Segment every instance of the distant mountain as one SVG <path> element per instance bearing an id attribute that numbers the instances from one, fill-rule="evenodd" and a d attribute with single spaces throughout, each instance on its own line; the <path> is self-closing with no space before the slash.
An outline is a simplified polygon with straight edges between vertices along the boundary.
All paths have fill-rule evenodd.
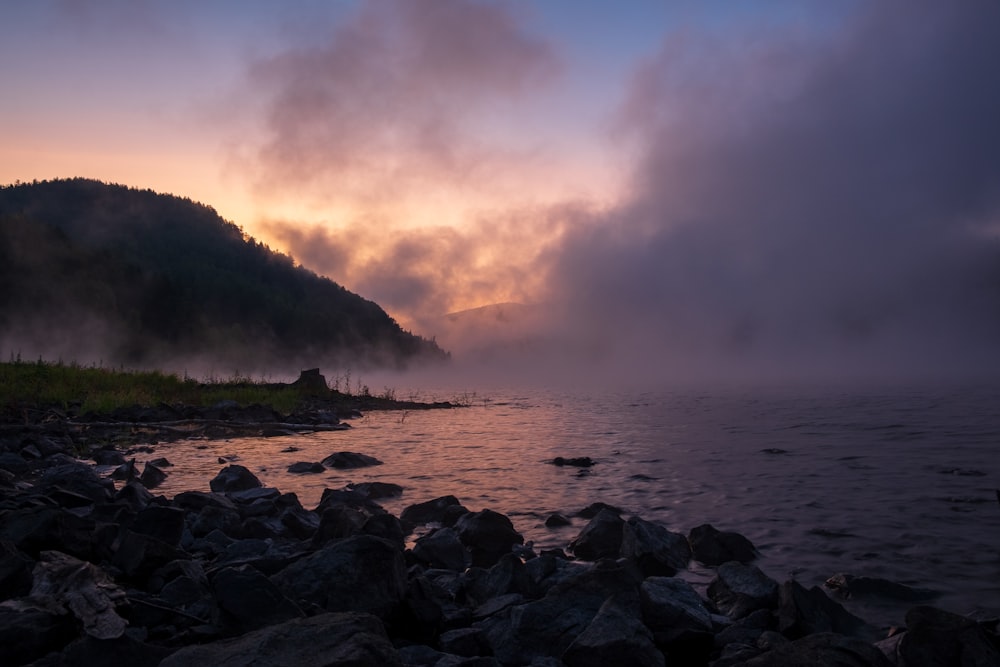
<path id="1" fill-rule="evenodd" d="M 505 302 L 450 313 L 421 321 L 421 330 L 435 333 L 435 339 L 459 357 L 474 360 L 493 359 L 514 353 L 533 352 L 550 345 L 552 313 L 545 306 Z"/>
<path id="2" fill-rule="evenodd" d="M 222 219 L 212 208 L 187 199 L 84 179 L 69 179 L 0 187 L 0 345 L 0 354 L 41 355 L 85 362 L 144 365 L 200 360 L 213 366 L 255 370 L 306 365 L 399 366 L 418 360 L 443 360 L 448 356 L 437 344 L 403 330 L 381 307 L 312 272 L 246 235 L 239 227 Z"/>

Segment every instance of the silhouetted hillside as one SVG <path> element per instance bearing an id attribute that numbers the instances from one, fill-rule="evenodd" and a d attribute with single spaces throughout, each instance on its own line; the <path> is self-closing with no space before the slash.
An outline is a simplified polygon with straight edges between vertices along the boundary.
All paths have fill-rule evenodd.
<path id="1" fill-rule="evenodd" d="M 337 363 L 356 367 L 400 365 L 419 358 L 443 359 L 448 356 L 434 343 L 402 330 L 379 306 L 306 269 L 244 234 L 237 226 L 220 218 L 214 209 L 191 200 L 84 179 L 70 179 L 0 187 L 0 340 L 6 352 L 130 364 L 201 361 L 253 369 Z"/>

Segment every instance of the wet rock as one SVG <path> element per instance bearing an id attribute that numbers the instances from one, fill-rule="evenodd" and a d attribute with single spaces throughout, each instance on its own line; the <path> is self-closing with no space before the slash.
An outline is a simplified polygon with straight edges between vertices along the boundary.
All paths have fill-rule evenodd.
<path id="1" fill-rule="evenodd" d="M 384 513 L 384 509 L 379 505 L 359 492 L 347 490 L 324 489 L 321 499 L 314 511 L 321 515 L 326 509 L 344 507 L 355 509 L 369 515 Z"/>
<path id="2" fill-rule="evenodd" d="M 419 538 L 415 542 L 412 550 L 413 556 L 428 567 L 462 571 L 466 569 L 471 562 L 471 555 L 460 540 L 457 533 L 452 528 L 441 528 Z"/>
<path id="3" fill-rule="evenodd" d="M 690 530 L 688 537 L 693 558 L 704 565 L 717 566 L 730 561 L 736 561 L 747 564 L 756 558 L 757 552 L 750 540 L 738 533 L 718 530 L 709 524 L 704 524 Z"/>
<path id="4" fill-rule="evenodd" d="M 903 601 L 914 602 L 933 599 L 940 596 L 938 592 L 926 589 L 915 588 L 884 579 L 839 573 L 826 580 L 825 586 L 839 596 L 848 599 L 863 597 L 878 597 Z"/>
<path id="5" fill-rule="evenodd" d="M 295 602 L 304 601 L 330 611 L 363 611 L 385 618 L 396 608 L 406 591 L 406 571 L 401 551 L 384 539 L 363 535 L 357 535 L 330 544 L 318 551 L 291 564 L 273 576 L 271 581 Z"/>
<path id="6" fill-rule="evenodd" d="M 805 665 L 812 667 L 891 667 L 891 664 L 878 649 L 868 642 L 855 638 L 833 633 L 819 633 L 776 646 L 762 654 L 743 663 L 747 667 L 801 667 Z"/>
<path id="7" fill-rule="evenodd" d="M 601 667 L 614 664 L 624 664 L 642 667 L 659 667 L 665 664 L 664 656 L 654 644 L 652 634 L 641 620 L 639 596 L 633 592 L 612 595 L 602 605 L 589 625 L 570 645 L 562 656 L 562 661 L 569 667 Z"/>
<path id="8" fill-rule="evenodd" d="M 310 540 L 315 536 L 320 524 L 320 517 L 314 513 L 299 507 L 288 507 L 283 510 L 278 518 L 279 522 L 290 535 L 295 538 L 301 540 Z"/>
<path id="9" fill-rule="evenodd" d="M 335 507 L 324 510 L 321 514 L 318 525 L 312 539 L 312 547 L 319 548 L 330 542 L 359 534 L 368 517 L 365 513 L 348 507 Z"/>
<path id="10" fill-rule="evenodd" d="M 209 665 L 224 665 L 228 667 L 256 667 L 294 665 L 298 667 L 327 667 L 333 665 L 378 665 L 388 667 L 402 667 L 401 662 L 378 618 L 364 613 L 326 613 L 303 619 L 296 619 L 257 630 L 237 638 L 218 641 L 198 646 L 185 647 L 163 660 L 160 667 L 205 667 Z"/>
<path id="11" fill-rule="evenodd" d="M 560 467 L 564 466 L 581 467 L 583 468 L 590 467 L 597 463 L 589 457 L 578 457 L 566 458 L 559 456 L 557 456 L 548 463 Z"/>
<path id="12" fill-rule="evenodd" d="M 116 503 L 122 503 L 133 511 L 137 512 L 148 506 L 152 502 L 154 497 L 145 486 L 135 480 L 131 480 L 124 485 L 116 493 L 114 498 Z"/>
<path id="13" fill-rule="evenodd" d="M 116 449 L 97 449 L 92 454 L 92 458 L 98 466 L 119 466 L 126 463 L 125 457 L 121 452 Z"/>
<path id="14" fill-rule="evenodd" d="M 701 645 L 707 640 L 708 648 L 711 649 L 713 626 L 711 614 L 702 599 L 687 581 L 671 577 L 648 577 L 642 583 L 639 590 L 642 614 L 645 623 L 653 633 L 658 646 L 667 647 L 693 643 Z"/>
<path id="15" fill-rule="evenodd" d="M 598 515 L 597 514 L 603 510 L 608 510 L 619 516 L 624 512 L 621 508 L 601 502 L 595 502 L 577 513 L 576 516 L 586 519 L 591 519 Z"/>
<path id="16" fill-rule="evenodd" d="M 394 516 L 388 513 L 372 515 L 367 518 L 361 528 L 361 534 L 382 538 L 390 542 L 396 546 L 402 551 L 405 543 L 405 535 L 400 521 Z"/>
<path id="17" fill-rule="evenodd" d="M 265 575 L 248 564 L 236 567 L 225 567 L 217 571 L 211 579 L 211 586 L 214 597 L 228 624 L 234 625 L 239 634 L 304 616 L 300 608 L 285 596 Z"/>
<path id="18" fill-rule="evenodd" d="M 347 489 L 357 492 L 367 498 L 375 500 L 385 498 L 399 497 L 403 492 L 403 487 L 397 484 L 381 482 L 365 482 L 356 484 L 351 483 L 347 485 Z"/>
<path id="19" fill-rule="evenodd" d="M 686 569 L 691 557 L 691 550 L 687 538 L 682 534 L 672 532 L 658 524 L 632 516 L 624 525 L 622 531 L 621 556 L 635 561 L 645 576 L 672 576 L 676 571 Z"/>
<path id="20" fill-rule="evenodd" d="M 325 467 L 320 462 L 297 462 L 292 464 L 287 468 L 287 472 L 295 474 L 315 474 L 325 472 Z"/>
<path id="21" fill-rule="evenodd" d="M 763 573 L 759 568 L 733 561 L 719 565 L 715 577 L 708 587 L 707 594 L 720 612 L 734 619 L 738 619 L 760 609 L 773 609 L 777 607 L 778 597 L 778 583 Z"/>
<path id="22" fill-rule="evenodd" d="M 455 524 L 455 530 L 462 543 L 469 549 L 474 566 L 489 567 L 495 564 L 501 556 L 511 552 L 511 548 L 516 544 L 524 544 L 523 536 L 515 530 L 509 518 L 504 515 L 485 508 L 481 511 L 463 514 Z"/>
<path id="23" fill-rule="evenodd" d="M 172 467 L 174 466 L 169 460 L 164 457 L 159 457 L 154 459 L 149 460 L 148 463 L 153 465 L 159 468 Z"/>
<path id="24" fill-rule="evenodd" d="M 340 452 L 336 452 L 321 460 L 322 465 L 330 468 L 343 469 L 352 469 L 380 465 L 384 463 L 373 457 L 364 454 L 353 452 L 344 451 Z"/>
<path id="25" fill-rule="evenodd" d="M 557 513 L 553 513 L 547 517 L 544 523 L 545 527 L 554 528 L 568 526 L 572 524 L 570 520 L 561 514 Z"/>
<path id="26" fill-rule="evenodd" d="M 585 560 L 596 560 L 602 558 L 618 557 L 622 544 L 624 521 L 615 513 L 607 509 L 602 509 L 582 530 L 578 536 L 568 546 L 578 558 Z"/>
<path id="27" fill-rule="evenodd" d="M 399 517 L 405 529 L 412 530 L 413 526 L 431 523 L 439 523 L 447 526 L 446 517 L 456 508 L 466 511 L 457 498 L 451 495 L 446 495 L 421 503 L 408 506 L 402 512 Z"/>
<path id="28" fill-rule="evenodd" d="M 779 587 L 778 630 L 788 637 L 794 639 L 817 633 L 830 632 L 869 639 L 874 638 L 874 631 L 861 619 L 847 611 L 843 606 L 828 597 L 817 585 L 807 590 L 795 581 L 787 581 Z"/>
<path id="29" fill-rule="evenodd" d="M 974 667 L 985 667 L 1000 664 L 1000 652 L 996 634 L 988 633 L 981 625 L 970 619 L 929 606 L 922 605 L 911 608 L 905 616 L 906 631 L 898 642 L 896 655 L 897 664 L 909 667 L 928 665 L 958 665 Z"/>
<path id="30" fill-rule="evenodd" d="M 152 489 L 163 483 L 167 478 L 167 473 L 157 466 L 150 462 L 146 462 L 139 480 L 147 489 Z"/>
<path id="31" fill-rule="evenodd" d="M 221 492 L 226 493 L 258 488 L 262 486 L 260 480 L 248 469 L 242 465 L 234 464 L 224 467 L 210 482 L 210 489 L 214 492 Z"/>
<path id="32" fill-rule="evenodd" d="M 139 478 L 139 473 L 136 466 L 135 459 L 133 459 L 125 463 L 120 464 L 111 474 L 111 480 L 128 481 Z"/>

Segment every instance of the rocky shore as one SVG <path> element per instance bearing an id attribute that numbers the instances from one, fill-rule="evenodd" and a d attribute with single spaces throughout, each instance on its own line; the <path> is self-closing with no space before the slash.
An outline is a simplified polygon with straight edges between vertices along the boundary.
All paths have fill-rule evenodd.
<path id="1" fill-rule="evenodd" d="M 175 667 L 217 665 L 412 665 L 416 666 L 565 665 L 857 666 L 1000 665 L 997 621 L 972 620 L 928 605 L 922 592 L 891 582 L 832 576 L 829 590 L 773 580 L 753 564 L 758 550 L 742 535 L 702 524 L 680 533 L 598 502 L 580 512 L 590 521 L 564 549 L 535 553 L 508 517 L 487 508 L 475 510 L 449 495 L 408 506 L 396 517 L 382 509 L 378 499 L 404 492 L 397 484 L 371 483 L 326 491 L 316 508 L 306 509 L 295 495 L 264 487 L 248 468 L 225 464 L 205 488 L 166 497 L 154 495 L 156 475 L 124 473 L 120 482 L 98 473 L 126 458 L 108 447 L 90 450 L 91 462 L 78 459 L 80 442 L 36 428 L 0 439 L 0 665 L 123 665 Z M 886 634 L 848 612 L 835 597 L 856 592 L 915 596 L 903 626 Z M 715 570 L 714 580 L 700 591 L 678 575 L 694 561 Z M 371 457 L 340 451 L 328 459 L 366 462 Z"/>

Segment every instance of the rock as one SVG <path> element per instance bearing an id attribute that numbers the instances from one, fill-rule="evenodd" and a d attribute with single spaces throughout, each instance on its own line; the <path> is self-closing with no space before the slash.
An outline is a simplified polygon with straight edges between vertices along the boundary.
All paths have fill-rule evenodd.
<path id="1" fill-rule="evenodd" d="M 115 502 L 123 503 L 132 510 L 137 512 L 148 506 L 153 500 L 154 496 L 150 493 L 148 489 L 136 480 L 131 480 L 115 493 Z"/>
<path id="2" fill-rule="evenodd" d="M 205 506 L 198 511 L 190 510 L 187 516 L 187 525 L 194 537 L 203 537 L 215 531 L 219 531 L 230 537 L 236 538 L 243 537 L 243 528 L 240 513 L 233 507 L 228 507 L 214 504 Z"/>
<path id="3" fill-rule="evenodd" d="M 412 530 L 413 526 L 431 523 L 438 523 L 446 525 L 446 518 L 449 508 L 460 508 L 467 511 L 455 496 L 449 495 L 436 498 L 432 500 L 406 507 L 402 512 L 399 517 L 405 529 Z"/>
<path id="4" fill-rule="evenodd" d="M 362 611 L 386 618 L 397 607 L 406 590 L 406 572 L 402 553 L 395 545 L 383 539 L 364 535 L 357 535 L 329 544 L 320 550 L 289 565 L 272 577 L 272 582 L 291 599 L 314 604 L 329 611 Z"/>
<path id="5" fill-rule="evenodd" d="M 320 524 L 320 517 L 313 512 L 304 509 L 300 507 L 288 507 L 283 510 L 278 518 L 282 526 L 295 538 L 301 540 L 311 540 L 315 536 Z"/>
<path id="6" fill-rule="evenodd" d="M 547 517 L 544 523 L 545 527 L 554 528 L 572 525 L 572 522 L 567 518 L 561 514 L 557 513 L 553 513 Z"/>
<path id="7" fill-rule="evenodd" d="M 189 558 L 188 554 L 174 546 L 150 536 L 125 529 L 123 533 L 119 546 L 112 559 L 113 564 L 122 570 L 125 575 L 134 581 L 140 582 L 144 580 L 157 569 L 174 560 Z"/>
<path id="8" fill-rule="evenodd" d="M 588 520 L 594 518 L 601 510 L 608 510 L 619 516 L 623 513 L 623 509 L 601 502 L 595 502 L 577 513 L 577 517 L 588 519 Z"/>
<path id="9" fill-rule="evenodd" d="M 613 664 L 656 667 L 665 665 L 664 657 L 654 644 L 652 634 L 641 620 L 639 598 L 635 592 L 614 594 L 604 602 L 593 619 L 584 631 L 576 637 L 561 657 L 563 662 L 569 667 L 602 667 Z"/>
<path id="10" fill-rule="evenodd" d="M 295 462 L 287 468 L 287 472 L 295 474 L 313 474 L 325 472 L 325 468 L 320 462 Z"/>
<path id="11" fill-rule="evenodd" d="M 135 462 L 135 458 L 125 463 L 120 464 L 111 474 L 111 479 L 122 481 L 129 481 L 134 479 L 138 479 L 139 475 Z"/>
<path id="12" fill-rule="evenodd" d="M 793 580 L 784 583 L 779 588 L 778 630 L 791 639 L 795 639 L 817 633 L 828 632 L 870 639 L 874 638 L 874 631 L 861 619 L 850 613 L 838 603 L 827 596 L 823 590 L 815 585 L 808 590 Z"/>
<path id="13" fill-rule="evenodd" d="M 466 657 L 484 656 L 489 650 L 482 629 L 469 627 L 452 630 L 440 634 L 439 643 L 442 651 L 448 654 Z"/>
<path id="14" fill-rule="evenodd" d="M 593 560 L 617 557 L 621 549 L 622 543 L 624 521 L 615 513 L 607 509 L 602 509 L 583 529 L 575 539 L 568 546 L 578 558 L 585 560 Z"/>
<path id="15" fill-rule="evenodd" d="M 715 579 L 708 585 L 707 594 L 720 612 L 734 619 L 738 619 L 760 609 L 773 609 L 777 607 L 778 597 L 778 583 L 766 575 L 756 566 L 750 566 L 734 561 L 718 566 Z"/>
<path id="16" fill-rule="evenodd" d="M 606 600 L 614 594 L 636 592 L 641 575 L 626 563 L 603 562 L 594 566 L 581 569 L 576 575 L 552 587 L 544 597 L 538 600 L 511 607 L 479 622 L 477 627 L 481 627 L 495 657 L 503 664 L 528 664 L 540 657 L 559 657 L 590 624 Z"/>
<path id="17" fill-rule="evenodd" d="M 940 596 L 938 592 L 926 589 L 915 588 L 880 578 L 876 578 L 839 573 L 826 580 L 825 586 L 839 596 L 848 599 L 871 596 L 911 602 L 933 599 Z"/>
<path id="18" fill-rule="evenodd" d="M 596 462 L 589 457 L 584 457 L 566 458 L 559 456 L 557 456 L 548 463 L 556 466 L 589 467 L 593 466 Z"/>
<path id="19" fill-rule="evenodd" d="M 119 450 L 113 449 L 101 449 L 95 450 L 92 454 L 92 458 L 97 466 L 119 466 L 126 463 L 125 457 Z"/>
<path id="20" fill-rule="evenodd" d="M 151 505 L 138 512 L 131 526 L 131 530 L 137 533 L 155 538 L 165 543 L 175 547 L 179 546 L 185 525 L 185 512 L 179 508 L 167 506 Z"/>
<path id="21" fill-rule="evenodd" d="M 737 561 L 743 563 L 748 563 L 755 559 L 757 554 L 755 547 L 746 537 L 734 532 L 720 531 L 707 523 L 691 529 L 688 536 L 693 558 L 704 565 L 717 566 L 730 561 Z"/>
<path id="22" fill-rule="evenodd" d="M 929 606 L 922 605 L 910 608 L 905 617 L 907 630 L 899 641 L 897 649 L 899 664 L 909 667 L 928 665 L 959 665 L 973 667 L 983 667 L 1000 665 L 1000 655 L 996 635 L 987 633 L 981 625 L 970 619 Z"/>
<path id="23" fill-rule="evenodd" d="M 29 471 L 30 467 L 29 463 L 21 456 L 12 452 L 2 452 L 0 455 L 0 469 L 8 471 L 15 475 L 21 475 Z"/>
<path id="24" fill-rule="evenodd" d="M 690 584 L 684 580 L 671 577 L 647 577 L 639 588 L 642 616 L 645 623 L 653 633 L 657 645 L 668 646 L 676 642 L 688 641 L 692 637 L 707 638 L 711 648 L 713 626 L 711 614 L 700 597 Z"/>
<path id="25" fill-rule="evenodd" d="M 523 536 L 515 530 L 509 518 L 504 515 L 488 509 L 477 512 L 463 514 L 454 525 L 460 541 L 469 549 L 474 566 L 489 567 L 495 564 L 501 556 L 511 552 L 511 548 L 516 544 L 523 544 Z"/>
<path id="26" fill-rule="evenodd" d="M 456 532 L 450 528 L 440 528 L 416 540 L 412 550 L 413 556 L 430 568 L 440 568 L 458 571 L 464 571 L 471 562 L 471 555 L 460 540 Z"/>
<path id="27" fill-rule="evenodd" d="M 153 465 L 159 468 L 169 467 L 173 467 L 173 464 L 163 457 L 159 457 L 154 459 L 149 460 L 148 463 Z"/>
<path id="28" fill-rule="evenodd" d="M 15 597 L 26 595 L 30 590 L 32 582 L 32 573 L 33 563 L 32 559 L 15 547 L 12 543 L 5 541 L 0 541 L 0 601 Z"/>
<path id="29" fill-rule="evenodd" d="M 302 370 L 298 379 L 291 385 L 301 391 L 323 394 L 328 393 L 329 389 L 325 378 L 320 372 L 320 368 L 311 368 L 313 369 Z"/>
<path id="30" fill-rule="evenodd" d="M 620 556 L 633 559 L 645 576 L 672 576 L 679 570 L 687 569 L 691 556 L 691 550 L 687 538 L 682 534 L 672 532 L 658 524 L 632 516 L 623 526 Z"/>
<path id="31" fill-rule="evenodd" d="M 383 626 L 377 617 L 361 613 L 324 613 L 309 618 L 297 619 L 263 628 L 237 638 L 182 648 L 161 662 L 159 667 L 204 667 L 208 666 L 243 667 L 318 667 L 378 665 L 388 667 L 402 667 L 402 663 L 387 636 Z"/>
<path id="32" fill-rule="evenodd" d="M 0 605 L 0 665 L 23 665 L 39 659 L 50 652 L 59 650 L 77 637 L 77 625 L 73 616 L 67 613 L 54 613 L 40 609 L 29 608 L 18 610 Z"/>
<path id="33" fill-rule="evenodd" d="M 105 572 L 92 564 L 55 551 L 48 551 L 40 553 L 40 559 L 32 571 L 33 582 L 28 601 L 18 603 L 56 611 L 69 610 L 80 622 L 86 634 L 97 639 L 112 639 L 123 636 L 127 623 L 117 612 L 116 605 L 125 601 L 125 592 L 115 584 Z"/>
<path id="34" fill-rule="evenodd" d="M 90 465 L 84 464 L 76 461 L 54 466 L 45 469 L 35 486 L 35 490 L 40 493 L 45 494 L 56 488 L 65 490 L 87 498 L 93 503 L 108 502 L 113 498 L 115 491 L 114 483 L 110 480 L 100 477 Z"/>
<path id="35" fill-rule="evenodd" d="M 54 507 L 33 507 L 22 510 L 12 511 L 0 515 L 0 540 L 8 541 L 15 547 L 29 556 L 36 559 L 41 551 L 54 550 L 69 554 L 84 560 L 95 559 L 95 522 L 88 518 L 81 517 L 65 509 Z"/>
<path id="36" fill-rule="evenodd" d="M 304 616 L 300 608 L 279 591 L 268 577 L 248 564 L 236 567 L 225 567 L 217 571 L 211 579 L 211 589 L 220 609 L 224 612 L 225 618 L 237 628 L 239 634 Z"/>
<path id="37" fill-rule="evenodd" d="M 747 667 L 801 667 L 807 665 L 811 667 L 892 667 L 890 663 L 878 648 L 863 640 L 834 633 L 818 633 L 776 646 L 762 654 L 743 663 Z M 958 664 L 956 663 L 926 663 L 929 664 Z"/>
<path id="38" fill-rule="evenodd" d="M 361 528 L 361 533 L 385 539 L 398 547 L 401 552 L 404 548 L 405 542 L 405 535 L 401 524 L 396 517 L 387 513 L 382 514 L 378 514 L 368 517 Z"/>
<path id="39" fill-rule="evenodd" d="M 397 497 L 403 494 L 403 487 L 397 484 L 381 482 L 365 482 L 357 484 L 352 483 L 347 485 L 347 489 L 357 492 L 367 498 L 375 500 L 385 498 Z"/>
<path id="40" fill-rule="evenodd" d="M 352 452 L 343 451 L 334 453 L 321 460 L 322 465 L 332 468 L 343 469 L 352 469 L 380 465 L 384 463 L 373 457 L 364 454 Z"/>
<path id="41" fill-rule="evenodd" d="M 349 490 L 324 489 L 319 503 L 314 511 L 321 516 L 325 509 L 346 507 L 361 511 L 367 515 L 379 514 L 386 512 L 381 506 L 358 492 Z"/>
<path id="42" fill-rule="evenodd" d="M 319 548 L 333 540 L 337 540 L 359 534 L 368 518 L 363 512 L 347 507 L 333 507 L 325 510 L 321 513 L 318 525 L 312 539 L 312 547 Z"/>
<path id="43" fill-rule="evenodd" d="M 120 667 L 124 665 L 131 667 L 157 667 L 162 659 L 172 653 L 174 649 L 144 643 L 126 636 L 114 639 L 97 640 L 87 635 L 70 643 L 60 653 L 51 653 L 45 657 L 32 663 L 32 667 L 74 667 L 82 665 L 89 667 Z"/>
<path id="44" fill-rule="evenodd" d="M 167 477 L 167 473 L 157 466 L 149 462 L 147 462 L 139 479 L 143 486 L 149 489 L 155 488 L 164 482 Z"/>
<path id="45" fill-rule="evenodd" d="M 213 492 L 232 492 L 258 488 L 262 486 L 260 480 L 250 471 L 246 467 L 235 464 L 224 467 L 210 482 L 210 487 Z"/>

